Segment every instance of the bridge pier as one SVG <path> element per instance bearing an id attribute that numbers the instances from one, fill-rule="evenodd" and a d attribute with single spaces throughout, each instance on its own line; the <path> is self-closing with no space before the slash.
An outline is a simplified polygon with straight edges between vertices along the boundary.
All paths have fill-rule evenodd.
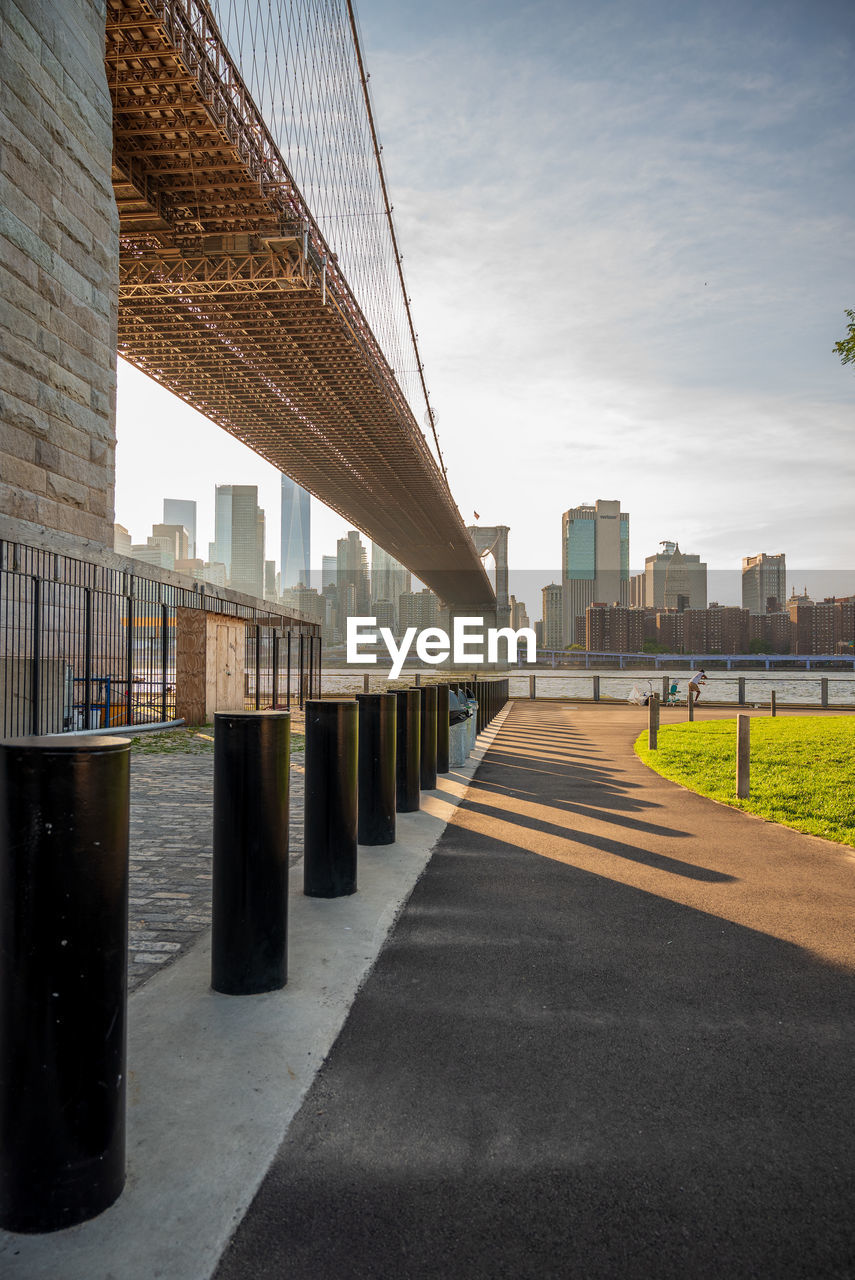
<path id="1" fill-rule="evenodd" d="M 490 624 L 499 627 L 509 627 L 511 619 L 509 596 L 508 544 L 509 526 L 489 526 L 467 526 L 467 530 L 481 558 L 490 553 L 494 558 L 496 574 L 496 621 Z"/>
<path id="2" fill-rule="evenodd" d="M 117 213 L 112 184 L 112 112 L 104 64 L 106 0 L 2 0 L 2 41 L 0 45 L 0 121 L 4 142 L 0 164 L 5 215 L 0 241 L 4 299 L 10 333 L 0 367 L 0 512 L 22 529 L 48 530 L 112 548 L 114 511 L 115 400 L 119 250 Z"/>

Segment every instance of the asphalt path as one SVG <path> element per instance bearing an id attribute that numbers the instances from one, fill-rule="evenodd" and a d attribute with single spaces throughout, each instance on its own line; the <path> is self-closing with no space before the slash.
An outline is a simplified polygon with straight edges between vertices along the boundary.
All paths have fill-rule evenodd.
<path id="1" fill-rule="evenodd" d="M 855 851 L 796 833 L 695 796 L 646 770 L 630 749 L 643 721 L 636 709 L 516 703 L 451 820 L 217 1271 L 217 1280 L 486 1277 L 855 1277 L 855 950 L 852 939 Z"/>

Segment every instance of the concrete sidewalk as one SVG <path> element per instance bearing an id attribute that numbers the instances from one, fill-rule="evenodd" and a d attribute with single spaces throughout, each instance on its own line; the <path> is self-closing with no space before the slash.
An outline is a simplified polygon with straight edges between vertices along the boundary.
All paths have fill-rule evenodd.
<path id="1" fill-rule="evenodd" d="M 845 1277 L 855 1275 L 853 1086 L 855 1082 L 853 909 L 855 905 L 855 853 L 767 823 L 686 792 L 646 770 L 630 747 L 644 721 L 635 710 L 517 703 L 451 821 L 218 1270 L 217 1280 L 479 1277 Z"/>

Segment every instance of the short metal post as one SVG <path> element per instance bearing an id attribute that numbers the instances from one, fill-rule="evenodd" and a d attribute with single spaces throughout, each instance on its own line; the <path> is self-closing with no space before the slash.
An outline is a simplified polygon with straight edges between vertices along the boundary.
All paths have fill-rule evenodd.
<path id="1" fill-rule="evenodd" d="M 746 695 L 745 686 L 745 677 L 738 677 L 738 705 L 743 706 L 745 705 L 745 699 Z"/>
<path id="2" fill-rule="evenodd" d="M 450 691 L 448 683 L 442 683 L 436 686 L 436 715 L 437 733 L 436 766 L 437 774 L 444 774 L 449 772 L 450 766 L 449 754 L 450 746 L 450 728 L 449 713 Z"/>
<path id="3" fill-rule="evenodd" d="M 593 685 L 592 690 L 592 697 L 595 702 L 600 702 L 600 676 L 595 674 L 592 678 Z"/>
<path id="4" fill-rule="evenodd" d="M 695 705 L 693 696 L 691 691 L 689 689 L 687 696 L 687 721 L 694 721 Z"/>
<path id="5" fill-rule="evenodd" d="M 304 893 L 308 896 L 330 898 L 352 894 L 357 889 L 358 705 L 355 700 L 326 700 L 306 699 L 305 706 Z"/>
<path id="6" fill-rule="evenodd" d="M 125 1129 L 129 798 L 129 740 L 68 734 L 61 738 L 39 736 L 0 743 L 0 1040 L 0 1227 L 17 1232 L 46 1232 L 72 1226 L 100 1214 L 120 1196 L 125 1180 Z"/>
<path id="7" fill-rule="evenodd" d="M 420 688 L 421 704 L 421 714 L 420 737 L 421 742 L 420 761 L 420 785 L 422 790 L 432 790 L 436 788 L 437 780 L 437 698 L 435 685 L 425 685 Z"/>
<path id="8" fill-rule="evenodd" d="M 396 840 L 396 719 L 397 698 L 394 692 L 357 694 L 358 714 L 358 843 L 364 845 L 387 845 Z"/>
<path id="9" fill-rule="evenodd" d="M 369 674 L 365 673 L 363 675 L 363 693 L 367 695 L 370 691 L 370 678 Z"/>
<path id="10" fill-rule="evenodd" d="M 529 697 L 531 701 L 536 700 L 536 675 L 530 675 L 529 680 Z"/>
<path id="11" fill-rule="evenodd" d="M 772 689 L 770 696 L 770 715 L 775 718 L 776 715 L 776 691 Z"/>
<path id="12" fill-rule="evenodd" d="M 411 812 L 420 809 L 420 786 L 421 696 L 418 688 L 409 688 L 396 691 L 397 705 L 397 721 L 396 806 L 398 812 Z"/>
<path id="13" fill-rule="evenodd" d="M 737 798 L 747 798 L 750 793 L 750 716 L 746 714 L 737 714 L 737 756 L 736 779 L 736 792 Z"/>
<path id="14" fill-rule="evenodd" d="M 416 673 L 414 677 L 414 681 L 415 687 L 421 687 L 421 673 Z"/>
<path id="15" fill-rule="evenodd" d="M 287 980 L 287 918 L 289 847 L 290 714 L 286 711 L 216 713 L 214 719 L 213 884 L 212 909 L 212 986 L 215 991 L 235 995 L 250 994 L 283 988 Z"/>
<path id="16" fill-rule="evenodd" d="M 827 677 L 821 677 L 821 709 L 827 709 L 829 705 L 829 701 L 828 688 L 829 682 Z"/>
<path id="17" fill-rule="evenodd" d="M 669 696 L 670 686 L 670 679 L 667 675 L 662 677 L 662 693 L 661 695 L 663 704 L 667 702 Z"/>
<path id="18" fill-rule="evenodd" d="M 660 706 L 659 695 L 653 692 L 648 703 L 648 746 L 650 750 L 658 749 L 659 710 Z"/>

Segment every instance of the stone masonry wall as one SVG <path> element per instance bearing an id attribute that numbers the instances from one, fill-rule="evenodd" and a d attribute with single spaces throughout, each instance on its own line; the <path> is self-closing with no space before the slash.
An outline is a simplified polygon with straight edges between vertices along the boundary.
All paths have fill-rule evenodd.
<path id="1" fill-rule="evenodd" d="M 0 516 L 111 547 L 114 495 L 116 335 L 118 279 L 118 221 L 111 182 L 112 116 L 104 68 L 105 0 L 0 0 L 0 401 Z"/>

